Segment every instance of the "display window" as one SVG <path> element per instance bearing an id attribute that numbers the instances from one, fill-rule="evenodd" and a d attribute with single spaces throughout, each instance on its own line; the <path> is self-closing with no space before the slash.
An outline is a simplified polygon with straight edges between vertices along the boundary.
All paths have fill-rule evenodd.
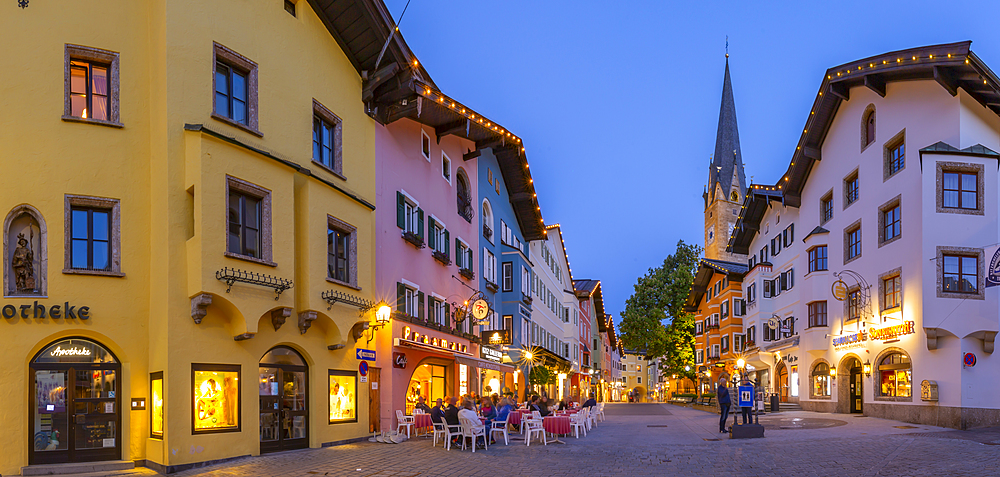
<path id="1" fill-rule="evenodd" d="M 814 367 L 812 375 L 813 387 L 812 391 L 814 396 L 823 397 L 831 396 L 831 389 L 830 385 L 831 381 L 831 377 L 829 373 L 829 364 L 821 362 Z"/>
<path id="2" fill-rule="evenodd" d="M 156 372 L 150 374 L 150 400 L 149 404 L 150 426 L 150 435 L 154 438 L 162 438 L 164 430 L 163 395 L 163 372 Z"/>
<path id="3" fill-rule="evenodd" d="M 357 372 L 353 371 L 329 370 L 329 397 L 330 401 L 329 418 L 329 423 L 334 424 L 334 423 L 357 422 L 358 408 L 358 383 Z"/>
<path id="4" fill-rule="evenodd" d="M 423 396 L 425 403 L 433 403 L 439 398 L 444 398 L 446 394 L 446 366 L 431 364 L 422 364 L 415 369 L 412 375 L 407 389 L 405 409 L 406 414 L 412 414 L 417 398 Z"/>
<path id="5" fill-rule="evenodd" d="M 230 432 L 238 432 L 240 428 L 240 365 L 192 364 L 192 376 L 194 403 L 193 414 L 193 433 Z"/>
<path id="6" fill-rule="evenodd" d="M 881 396 L 886 397 L 912 397 L 912 376 L 910 359 L 905 355 L 901 353 L 891 353 L 882 359 L 878 367 L 879 378 L 879 391 Z"/>

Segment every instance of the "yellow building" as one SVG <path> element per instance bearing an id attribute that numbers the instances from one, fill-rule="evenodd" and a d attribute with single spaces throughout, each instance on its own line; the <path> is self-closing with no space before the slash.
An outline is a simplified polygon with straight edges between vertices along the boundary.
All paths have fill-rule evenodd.
<path id="1" fill-rule="evenodd" d="M 0 371 L 1 474 L 17 474 L 22 466 L 61 462 L 132 460 L 168 472 L 203 462 L 298 447 L 313 447 L 364 437 L 369 431 L 369 378 L 377 383 L 378 370 L 361 377 L 355 348 L 365 348 L 362 322 L 373 321 L 371 305 L 391 291 L 374 289 L 375 117 L 385 118 L 384 80 L 423 75 L 401 38 L 393 39 L 375 75 L 376 59 L 392 28 L 382 2 L 340 0 L 317 12 L 308 1 L 112 1 L 69 9 L 61 2 L 31 2 L 25 9 L 5 4 L 0 26 L 10 43 L 1 56 L 9 66 L 0 95 L 6 120 L 0 129 L 1 159 L 7 179 L 0 193 L 0 208 L 7 209 L 4 229 L 3 359 L 9 364 Z"/>

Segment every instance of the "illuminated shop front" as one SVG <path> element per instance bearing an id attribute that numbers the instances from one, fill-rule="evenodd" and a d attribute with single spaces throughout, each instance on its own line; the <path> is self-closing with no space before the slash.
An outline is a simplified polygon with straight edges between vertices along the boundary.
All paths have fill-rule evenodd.
<path id="1" fill-rule="evenodd" d="M 383 354 L 380 366 L 392 372 L 383 381 L 386 386 L 381 394 L 381 427 L 395 429 L 395 410 L 401 410 L 410 416 L 420 396 L 431 407 L 436 399 L 459 395 L 478 390 L 478 379 L 476 370 L 463 360 L 472 360 L 476 349 L 470 340 L 446 332 L 399 320 L 393 320 L 389 352 Z"/>

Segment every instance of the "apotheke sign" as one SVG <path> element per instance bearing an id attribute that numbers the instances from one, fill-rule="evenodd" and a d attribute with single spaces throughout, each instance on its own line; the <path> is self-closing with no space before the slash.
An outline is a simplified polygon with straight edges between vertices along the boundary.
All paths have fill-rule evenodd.
<path id="1" fill-rule="evenodd" d="M 47 306 L 36 301 L 31 304 L 25 304 L 19 305 L 7 304 L 0 308 L 0 314 L 6 319 L 13 319 L 17 317 L 27 319 L 31 318 L 38 319 L 43 319 L 47 318 L 56 319 L 76 319 L 87 320 L 91 318 L 89 306 L 81 306 L 71 305 L 70 302 L 66 302 L 62 305 L 55 305 Z"/>

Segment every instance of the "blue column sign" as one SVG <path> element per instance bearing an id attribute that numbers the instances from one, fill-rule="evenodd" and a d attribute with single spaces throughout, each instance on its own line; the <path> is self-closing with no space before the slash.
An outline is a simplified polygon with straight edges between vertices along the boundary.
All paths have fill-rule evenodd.
<path id="1" fill-rule="evenodd" d="M 738 407 L 753 407 L 754 386 L 750 385 L 742 385 L 738 387 Z"/>

